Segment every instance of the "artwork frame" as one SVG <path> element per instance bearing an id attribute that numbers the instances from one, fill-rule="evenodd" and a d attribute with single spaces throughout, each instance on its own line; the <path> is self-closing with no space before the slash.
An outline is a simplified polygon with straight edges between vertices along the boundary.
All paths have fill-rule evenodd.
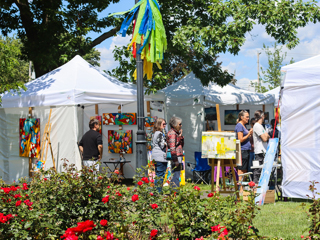
<path id="1" fill-rule="evenodd" d="M 136 117 L 136 113 L 103 113 L 102 117 L 102 121 L 103 125 L 135 125 L 137 124 Z"/>
<path id="2" fill-rule="evenodd" d="M 146 130 L 146 137 L 147 145 L 146 143 L 147 149 L 147 151 L 151 151 L 152 149 L 152 142 L 153 130 Z"/>
<path id="3" fill-rule="evenodd" d="M 19 156 L 22 157 L 39 158 L 40 154 L 40 118 L 20 118 L 19 121 Z"/>
<path id="4" fill-rule="evenodd" d="M 242 110 L 225 110 L 224 117 L 224 125 L 236 125 L 237 123 L 238 116 L 239 114 Z M 250 110 L 246 109 L 246 110 L 249 114 L 250 117 Z"/>
<path id="5" fill-rule="evenodd" d="M 208 121 L 206 120 L 211 121 L 215 121 L 217 120 L 217 116 L 216 107 L 209 107 L 211 108 L 206 108 L 204 109 L 205 115 L 205 120 Z"/>
<path id="6" fill-rule="evenodd" d="M 147 116 L 146 118 L 145 116 L 145 121 L 144 126 L 150 128 L 150 127 L 154 127 L 154 124 L 157 119 L 157 117 L 155 116 Z"/>
<path id="7" fill-rule="evenodd" d="M 131 130 L 108 130 L 108 153 L 121 153 L 132 154 L 133 152 L 133 146 L 132 135 L 133 131 Z"/>
<path id="8" fill-rule="evenodd" d="M 97 119 L 100 123 L 100 127 L 98 132 L 102 135 L 102 116 L 91 116 L 90 118 L 90 122 L 92 119 Z"/>
<path id="9" fill-rule="evenodd" d="M 227 159 L 236 159 L 236 133 L 234 132 L 225 132 L 211 131 L 209 132 L 202 132 L 202 138 L 201 151 L 202 153 L 201 158 Z"/>

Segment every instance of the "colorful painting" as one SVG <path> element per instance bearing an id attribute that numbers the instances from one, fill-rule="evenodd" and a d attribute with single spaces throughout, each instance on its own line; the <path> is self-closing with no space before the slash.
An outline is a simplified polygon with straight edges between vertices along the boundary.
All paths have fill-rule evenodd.
<path id="1" fill-rule="evenodd" d="M 156 116 L 152 117 L 145 117 L 145 127 L 153 127 L 155 122 L 157 118 Z"/>
<path id="2" fill-rule="evenodd" d="M 120 153 L 133 154 L 132 130 L 108 130 L 108 152 L 111 153 Z"/>
<path id="3" fill-rule="evenodd" d="M 259 205 L 263 205 L 268 188 L 268 185 L 273 166 L 278 147 L 279 139 L 277 138 L 271 138 L 273 139 L 269 139 L 269 141 L 266 153 L 264 160 L 263 168 L 261 174 L 259 181 L 257 192 L 257 197 L 255 198 L 255 202 Z"/>
<path id="4" fill-rule="evenodd" d="M 101 116 L 93 116 L 89 118 L 91 119 L 89 120 L 96 119 L 100 122 L 100 127 L 98 132 L 101 134 L 102 134 L 102 120 L 101 122 L 102 118 Z"/>
<path id="5" fill-rule="evenodd" d="M 136 125 L 136 113 L 103 113 L 103 124 L 106 125 Z"/>
<path id="6" fill-rule="evenodd" d="M 205 108 L 205 118 L 206 122 L 207 120 L 209 121 L 213 121 L 217 120 L 217 118 L 216 107 L 213 107 L 209 108 Z"/>
<path id="7" fill-rule="evenodd" d="M 236 157 L 236 134 L 233 132 L 202 132 L 202 153 L 201 157 L 204 158 L 225 159 L 235 159 Z"/>
<path id="8" fill-rule="evenodd" d="M 237 123 L 238 116 L 239 114 L 242 110 L 225 110 L 225 114 L 224 123 L 226 125 L 236 125 Z M 249 114 L 250 116 L 250 110 L 246 110 Z"/>
<path id="9" fill-rule="evenodd" d="M 147 147 L 147 151 L 151 151 L 152 149 L 152 138 L 153 130 L 146 130 L 146 135 Z"/>
<path id="10" fill-rule="evenodd" d="M 20 146 L 19 147 L 19 156 L 24 157 L 38 158 L 39 157 L 40 149 L 40 119 L 38 118 L 20 118 L 19 125 L 19 137 L 20 135 L 19 142 Z"/>

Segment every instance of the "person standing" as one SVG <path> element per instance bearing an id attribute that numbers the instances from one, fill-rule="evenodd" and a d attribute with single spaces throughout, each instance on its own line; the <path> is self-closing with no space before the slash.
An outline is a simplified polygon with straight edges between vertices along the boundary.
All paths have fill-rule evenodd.
<path id="1" fill-rule="evenodd" d="M 249 161 L 248 172 L 252 172 L 251 166 L 252 168 L 252 162 L 253 162 L 255 158 L 254 150 L 254 146 L 253 133 L 250 138 L 250 142 L 251 146 L 250 155 Z M 250 121 L 251 129 L 253 129 L 253 127 L 256 121 L 255 122 L 255 118 L 252 118 Z"/>
<path id="2" fill-rule="evenodd" d="M 85 133 L 79 143 L 79 148 L 83 158 L 83 165 L 87 167 L 92 168 L 96 164 L 98 160 L 101 160 L 103 152 L 103 143 L 101 134 L 98 132 L 100 127 L 100 123 L 97 119 L 94 119 L 90 120 L 89 125 L 90 130 Z"/>
<path id="3" fill-rule="evenodd" d="M 236 139 L 240 140 L 241 146 L 242 165 L 238 167 L 238 173 L 240 174 L 247 173 L 247 171 L 249 163 L 251 146 L 250 142 L 250 138 L 252 134 L 253 130 L 253 129 L 248 130 L 246 127 L 246 123 L 247 125 L 249 121 L 249 114 L 247 111 L 243 110 L 239 113 L 238 117 L 237 124 L 235 128 L 236 135 Z M 240 188 L 240 192 L 244 191 L 243 190 L 242 185 Z M 239 180 L 241 183 L 242 176 L 239 176 Z"/>
<path id="4" fill-rule="evenodd" d="M 266 131 L 262 125 L 264 121 L 264 112 L 260 110 L 257 110 L 254 115 L 255 117 L 256 123 L 254 124 L 253 131 L 254 149 L 255 157 L 255 161 L 259 161 L 259 166 L 263 165 L 264 161 L 264 157 L 266 153 L 269 137 L 268 133 Z M 259 180 L 261 173 L 261 168 L 257 168 L 259 169 L 254 169 L 253 174 L 253 180 L 256 184 L 260 181 Z"/>
<path id="5" fill-rule="evenodd" d="M 182 119 L 178 117 L 172 117 L 169 122 L 169 124 L 171 128 L 169 131 L 167 135 L 167 141 L 169 150 L 170 149 L 172 161 L 172 168 L 173 176 L 170 184 L 173 188 L 173 189 L 177 190 L 178 187 L 180 187 L 180 183 L 179 179 L 180 177 L 180 173 L 182 169 L 183 151 L 184 142 L 184 138 L 182 135 Z"/>
<path id="6" fill-rule="evenodd" d="M 165 120 L 161 118 L 158 118 L 154 124 L 153 134 L 152 141 L 152 158 L 155 162 L 155 172 L 158 179 L 155 180 L 155 184 L 159 193 L 163 192 L 162 191 L 163 182 L 167 167 L 166 152 L 167 145 L 166 138 L 164 131 L 166 124 Z"/>

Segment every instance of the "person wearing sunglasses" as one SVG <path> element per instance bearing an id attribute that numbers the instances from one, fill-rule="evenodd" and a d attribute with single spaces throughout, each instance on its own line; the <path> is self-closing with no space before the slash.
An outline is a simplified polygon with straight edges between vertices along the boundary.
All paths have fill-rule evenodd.
<path id="1" fill-rule="evenodd" d="M 180 180 L 179 182 L 180 174 L 181 169 L 182 171 L 183 150 L 184 142 L 184 138 L 182 135 L 182 119 L 178 117 L 172 117 L 169 122 L 169 124 L 171 128 L 167 134 L 167 138 L 168 148 L 170 148 L 171 155 L 172 161 L 172 168 L 173 176 L 171 181 L 171 185 L 176 192 L 179 186 L 180 188 Z"/>
<path id="2" fill-rule="evenodd" d="M 166 151 L 167 147 L 166 137 L 163 132 L 164 128 L 165 130 L 166 124 L 165 120 L 161 118 L 157 118 L 157 119 L 154 124 L 153 134 L 152 139 L 152 158 L 155 162 L 155 172 L 157 177 L 158 177 L 155 181 L 155 186 L 156 186 L 159 193 L 163 192 L 162 191 L 163 182 L 167 167 Z"/>

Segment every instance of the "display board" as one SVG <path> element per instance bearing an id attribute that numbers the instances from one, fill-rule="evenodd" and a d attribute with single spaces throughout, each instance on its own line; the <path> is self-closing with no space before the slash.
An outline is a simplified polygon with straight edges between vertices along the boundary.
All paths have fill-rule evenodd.
<path id="1" fill-rule="evenodd" d="M 121 153 L 132 154 L 133 152 L 132 132 L 132 130 L 108 130 L 108 152 L 111 153 Z"/>
<path id="2" fill-rule="evenodd" d="M 236 157 L 236 134 L 233 132 L 202 132 L 202 158 L 226 159 L 235 159 Z"/>
<path id="3" fill-rule="evenodd" d="M 22 157 L 26 157 L 37 158 L 39 157 L 40 149 L 40 119 L 38 118 L 20 118 L 19 123 L 19 156 Z"/>

